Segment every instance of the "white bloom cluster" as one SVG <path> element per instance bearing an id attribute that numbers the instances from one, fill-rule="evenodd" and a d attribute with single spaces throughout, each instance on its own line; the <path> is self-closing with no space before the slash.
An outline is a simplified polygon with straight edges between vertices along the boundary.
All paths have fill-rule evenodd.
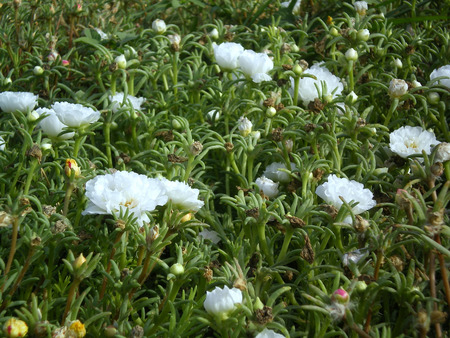
<path id="1" fill-rule="evenodd" d="M 117 93 L 113 96 L 109 96 L 110 100 L 112 103 L 112 110 L 115 114 L 122 106 L 126 105 L 131 104 L 134 110 L 140 111 L 142 103 L 145 101 L 145 98 L 139 98 L 131 95 L 127 95 L 126 97 L 126 101 L 124 103 L 124 93 Z"/>
<path id="2" fill-rule="evenodd" d="M 117 216 L 126 209 L 137 218 L 137 222 L 141 227 L 144 222 L 149 222 L 149 218 L 146 212 L 154 211 L 157 206 L 161 206 L 166 204 L 168 200 L 172 201 L 173 207 L 185 210 L 197 211 L 204 205 L 203 201 L 198 200 L 199 190 L 190 188 L 188 185 L 182 182 L 151 178 L 134 172 L 118 171 L 112 174 L 99 175 L 92 179 L 86 182 L 86 195 L 89 199 L 87 207 L 82 214 L 108 214 Z"/>
<path id="3" fill-rule="evenodd" d="M 239 68 L 248 77 L 252 78 L 253 82 L 258 83 L 265 81 L 270 81 L 271 77 L 267 73 L 274 68 L 273 62 L 266 53 L 257 53 L 251 50 L 246 50 L 238 43 L 226 42 L 219 45 L 213 43 L 214 54 L 216 61 L 222 69 L 229 71 Z"/>
<path id="4" fill-rule="evenodd" d="M 46 134 L 51 138 L 68 139 L 72 138 L 74 136 L 74 132 L 65 133 L 61 135 L 59 135 L 63 132 L 63 128 L 68 127 L 61 122 L 57 116 L 55 111 L 53 109 L 45 108 L 39 108 L 35 110 L 40 116 L 44 114 L 47 116 L 39 122 L 39 126 L 44 132 Z"/>
<path id="5" fill-rule="evenodd" d="M 19 111 L 23 113 L 26 113 L 33 110 L 37 103 L 38 95 L 28 92 L 14 92 L 7 91 L 0 93 L 0 107 L 2 111 L 8 113 L 12 112 Z"/>
<path id="6" fill-rule="evenodd" d="M 321 61 L 305 71 L 304 74 L 314 75 L 318 80 L 308 77 L 300 78 L 298 93 L 299 100 L 302 100 L 304 106 L 308 106 L 309 103 L 314 101 L 316 98 L 329 96 L 333 99 L 341 94 L 344 88 L 339 78 L 331 73 L 323 64 Z M 293 94 L 294 86 L 294 79 L 291 77 L 291 94 Z M 322 93 L 322 84 L 326 84 L 326 91 Z"/>
<path id="7" fill-rule="evenodd" d="M 443 79 L 438 81 L 438 83 L 450 89 L 450 64 L 448 65 L 446 65 L 434 70 L 433 71 L 430 75 L 430 79 L 433 80 L 436 78 L 441 77 L 447 77 L 447 79 Z"/>
<path id="8" fill-rule="evenodd" d="M 267 197 L 271 198 L 275 198 L 278 194 L 279 192 L 278 187 L 279 183 L 276 183 L 272 180 L 263 176 L 255 180 L 256 185 L 258 186 L 260 191 L 264 193 Z"/>
<path id="9" fill-rule="evenodd" d="M 390 133 L 390 142 L 389 146 L 391 151 L 404 158 L 405 158 L 411 155 L 420 155 L 424 150 L 428 156 L 431 152 L 432 147 L 440 143 L 435 137 L 434 133 L 427 131 L 420 127 L 404 126 Z"/>
<path id="10" fill-rule="evenodd" d="M 339 209 L 343 204 L 341 197 L 348 203 L 358 202 L 358 204 L 352 208 L 353 214 L 359 214 L 370 209 L 376 205 L 376 201 L 373 198 L 373 193 L 368 189 L 364 188 L 363 184 L 356 181 L 345 178 L 339 178 L 333 174 L 328 177 L 328 181 L 317 187 L 316 194 L 328 203 Z"/>
<path id="11" fill-rule="evenodd" d="M 221 316 L 225 316 L 234 309 L 236 304 L 242 303 L 243 297 L 241 289 L 234 288 L 230 289 L 226 286 L 222 289 L 217 287 L 211 292 L 207 291 L 206 298 L 204 302 L 204 307 L 207 312 L 212 315 Z"/>
<path id="12" fill-rule="evenodd" d="M 263 174 L 263 176 L 272 180 L 273 181 L 285 183 L 290 181 L 290 176 L 286 171 L 282 171 L 287 169 L 286 165 L 283 163 L 279 162 L 275 162 L 266 167 L 266 168 Z M 291 169 L 293 172 L 296 168 L 296 167 L 294 163 L 291 163 Z"/>

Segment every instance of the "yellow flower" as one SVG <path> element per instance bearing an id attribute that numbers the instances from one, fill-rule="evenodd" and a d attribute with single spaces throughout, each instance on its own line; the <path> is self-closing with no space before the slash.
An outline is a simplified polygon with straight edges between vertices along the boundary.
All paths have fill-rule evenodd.
<path id="1" fill-rule="evenodd" d="M 82 321 L 77 320 L 75 321 L 74 321 L 70 324 L 69 329 L 66 336 L 67 336 L 75 338 L 81 338 L 85 336 L 86 334 L 86 330 L 84 324 L 80 322 Z"/>
<path id="2" fill-rule="evenodd" d="M 65 174 L 70 178 L 72 174 L 73 171 L 74 173 L 74 177 L 77 178 L 81 176 L 81 170 L 76 161 L 77 160 L 71 159 L 66 159 L 65 168 Z"/>
<path id="3" fill-rule="evenodd" d="M 3 329 L 7 337 L 23 337 L 27 334 L 28 330 L 27 324 L 23 321 L 15 318 L 11 318 L 5 322 Z"/>

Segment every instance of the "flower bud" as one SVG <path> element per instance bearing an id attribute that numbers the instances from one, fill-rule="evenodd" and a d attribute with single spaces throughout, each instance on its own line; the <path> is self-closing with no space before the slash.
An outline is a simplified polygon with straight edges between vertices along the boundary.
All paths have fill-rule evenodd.
<path id="1" fill-rule="evenodd" d="M 196 141 L 191 144 L 190 149 L 191 154 L 195 156 L 201 153 L 203 146 L 199 141 Z"/>
<path id="2" fill-rule="evenodd" d="M 71 178 L 73 173 L 75 179 L 81 176 L 81 170 L 77 163 L 74 159 L 66 159 L 65 168 L 65 173 L 67 177 Z"/>
<path id="3" fill-rule="evenodd" d="M 291 51 L 295 53 L 299 52 L 300 49 L 299 48 L 297 44 L 292 44 L 291 47 Z"/>
<path id="4" fill-rule="evenodd" d="M 442 163 L 450 160 L 450 143 L 444 142 L 442 142 L 436 146 L 437 148 L 435 159 L 436 162 L 442 162 Z"/>
<path id="5" fill-rule="evenodd" d="M 180 275 L 184 274 L 185 269 L 184 269 L 183 265 L 179 263 L 174 263 L 170 268 L 170 273 L 176 276 L 180 276 Z"/>
<path id="6" fill-rule="evenodd" d="M 163 34 L 166 30 L 166 25 L 164 21 L 159 19 L 155 19 L 152 24 L 152 28 L 155 32 L 159 34 Z"/>
<path id="7" fill-rule="evenodd" d="M 63 66 L 69 66 L 70 65 L 70 61 L 68 60 L 63 59 L 62 61 L 61 61 Z"/>
<path id="8" fill-rule="evenodd" d="M 436 92 L 430 92 L 427 97 L 428 102 L 433 105 L 435 105 L 439 103 L 440 99 L 440 95 Z"/>
<path id="9" fill-rule="evenodd" d="M 6 321 L 3 327 L 4 334 L 8 337 L 23 337 L 27 334 L 28 330 L 28 328 L 27 324 L 23 321 L 12 317 Z"/>
<path id="10" fill-rule="evenodd" d="M 366 290 L 367 289 L 367 285 L 366 282 L 362 281 L 358 281 L 355 286 L 355 288 L 358 292 L 362 292 Z"/>
<path id="11" fill-rule="evenodd" d="M 393 62 L 394 67 L 400 69 L 403 67 L 402 61 L 398 58 L 396 58 Z"/>
<path id="12" fill-rule="evenodd" d="M 390 83 L 390 85 L 388 91 L 389 96 L 393 98 L 398 98 L 406 94 L 408 90 L 408 86 L 406 82 L 404 80 L 398 79 L 392 79 Z"/>
<path id="13" fill-rule="evenodd" d="M 178 51 L 180 46 L 181 40 L 181 39 L 180 35 L 176 34 L 172 35 L 168 35 L 168 38 L 171 43 L 171 48 L 176 51 Z"/>
<path id="14" fill-rule="evenodd" d="M 355 49 L 351 48 L 350 49 L 349 48 L 345 54 L 346 59 L 349 61 L 356 61 L 358 58 L 358 54 Z"/>
<path id="15" fill-rule="evenodd" d="M 27 118 L 28 118 L 28 121 L 32 122 L 37 120 L 39 118 L 39 114 L 34 110 L 30 112 Z"/>
<path id="16" fill-rule="evenodd" d="M 193 215 L 192 213 L 188 213 L 182 217 L 180 221 L 182 223 L 183 223 L 187 222 L 193 219 Z"/>
<path id="17" fill-rule="evenodd" d="M 338 37 L 340 34 L 338 30 L 334 27 L 333 26 L 330 30 L 330 34 L 334 37 Z"/>
<path id="18" fill-rule="evenodd" d="M 38 76 L 43 74 L 44 71 L 42 67 L 38 66 L 35 66 L 33 70 L 34 75 Z"/>
<path id="19" fill-rule="evenodd" d="M 241 135 L 245 137 L 246 136 L 247 136 L 251 133 L 252 129 L 252 122 L 247 118 L 242 116 L 239 120 L 238 123 L 238 129 Z"/>
<path id="20" fill-rule="evenodd" d="M 126 69 L 127 65 L 127 61 L 124 54 L 121 55 L 115 58 L 115 63 L 116 63 L 118 68 L 121 69 Z"/>
<path id="21" fill-rule="evenodd" d="M 295 64 L 297 65 L 294 65 L 293 70 L 294 73 L 299 76 L 303 73 L 303 69 L 299 64 Z"/>
<path id="22" fill-rule="evenodd" d="M 83 255 L 82 252 L 73 262 L 73 268 L 76 270 L 80 268 L 86 261 L 86 259 Z"/>
<path id="23" fill-rule="evenodd" d="M 117 333 L 117 329 L 112 325 L 108 325 L 110 326 L 105 327 L 104 331 L 104 335 L 107 337 L 114 337 Z"/>
<path id="24" fill-rule="evenodd" d="M 349 301 L 349 294 L 343 289 L 337 289 L 333 294 L 331 298 L 332 300 L 332 302 L 336 302 L 340 304 L 347 304 Z"/>
<path id="25" fill-rule="evenodd" d="M 266 111 L 266 116 L 270 118 L 274 117 L 275 116 L 277 112 L 275 108 L 273 107 L 268 107 Z"/>
<path id="26" fill-rule="evenodd" d="M 353 104 L 357 101 L 358 97 L 354 92 L 355 91 L 351 91 L 347 96 L 345 100 L 346 103 L 349 104 Z"/>
<path id="27" fill-rule="evenodd" d="M 50 143 L 42 143 L 40 148 L 41 148 L 42 151 L 50 150 L 52 148 L 52 144 Z"/>
<path id="28" fill-rule="evenodd" d="M 218 28 L 214 28 L 210 33 L 209 31 L 209 37 L 210 35 L 211 39 L 214 39 L 215 40 L 219 38 L 219 33 L 217 29 Z"/>
<path id="29" fill-rule="evenodd" d="M 357 13 L 361 16 L 365 16 L 368 9 L 368 5 L 366 1 L 357 1 L 354 3 L 354 7 Z"/>
<path id="30" fill-rule="evenodd" d="M 357 39 L 361 41 L 368 41 L 368 40 L 370 37 L 370 31 L 367 29 L 360 29 L 357 33 Z"/>
<path id="31" fill-rule="evenodd" d="M 254 309 L 256 310 L 260 310 L 264 308 L 264 304 L 262 302 L 259 297 L 257 297 L 255 302 L 253 306 Z"/>
<path id="32" fill-rule="evenodd" d="M 412 82 L 412 86 L 413 88 L 417 88 L 422 87 L 422 85 L 419 81 L 415 80 L 413 81 Z"/>
<path id="33" fill-rule="evenodd" d="M 12 83 L 12 81 L 10 77 L 6 77 L 8 78 L 4 78 L 4 85 L 6 86 Z"/>
<path id="34" fill-rule="evenodd" d="M 174 119 L 172 121 L 172 127 L 175 129 L 180 130 L 182 127 L 181 123 L 178 120 Z"/>

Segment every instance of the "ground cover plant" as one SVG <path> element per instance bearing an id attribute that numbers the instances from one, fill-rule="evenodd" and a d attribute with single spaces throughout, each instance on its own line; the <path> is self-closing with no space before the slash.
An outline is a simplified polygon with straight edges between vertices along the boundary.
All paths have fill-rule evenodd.
<path id="1" fill-rule="evenodd" d="M 0 4 L 0 324 L 3 337 L 62 337 L 349 337 L 448 336 L 450 301 L 449 274 L 449 224 L 450 146 L 449 121 L 450 59 L 448 1 L 252 1 L 13 1 Z"/>

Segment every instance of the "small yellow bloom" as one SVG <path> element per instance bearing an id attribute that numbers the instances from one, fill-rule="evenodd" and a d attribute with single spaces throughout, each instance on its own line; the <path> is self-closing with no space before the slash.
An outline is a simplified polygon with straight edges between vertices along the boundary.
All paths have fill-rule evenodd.
<path id="1" fill-rule="evenodd" d="M 69 327 L 69 331 L 67 333 L 68 336 L 76 338 L 81 338 L 85 336 L 86 334 L 86 330 L 84 324 L 80 322 L 82 321 L 77 320 L 73 322 L 72 322 Z"/>
<path id="2" fill-rule="evenodd" d="M 329 25 L 333 24 L 333 18 L 331 16 L 327 16 L 327 21 L 325 22 Z"/>
<path id="3" fill-rule="evenodd" d="M 5 322 L 3 329 L 7 337 L 23 337 L 27 334 L 28 330 L 27 324 L 23 321 L 15 318 L 11 318 Z"/>
<path id="4" fill-rule="evenodd" d="M 77 163 L 74 159 L 66 159 L 65 168 L 65 174 L 69 177 L 71 177 L 72 173 L 73 171 L 74 173 L 74 177 L 77 178 L 81 176 L 81 170 Z"/>

